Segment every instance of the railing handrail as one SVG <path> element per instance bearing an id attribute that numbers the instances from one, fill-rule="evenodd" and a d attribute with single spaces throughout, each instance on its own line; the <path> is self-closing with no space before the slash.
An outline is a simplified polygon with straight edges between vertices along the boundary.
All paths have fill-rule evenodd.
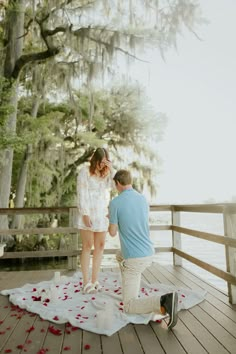
<path id="1" fill-rule="evenodd" d="M 225 209 L 236 212 L 236 203 L 215 203 L 211 204 L 159 204 L 161 205 L 155 204 L 150 204 L 150 211 L 172 211 L 189 212 L 212 213 L 223 213 Z M 32 207 L 10 208 L 0 208 L 0 215 L 25 214 L 36 214 L 57 213 L 69 213 L 70 208 L 76 208 L 76 206 L 70 206 L 62 207 L 55 206 L 51 207 Z"/>

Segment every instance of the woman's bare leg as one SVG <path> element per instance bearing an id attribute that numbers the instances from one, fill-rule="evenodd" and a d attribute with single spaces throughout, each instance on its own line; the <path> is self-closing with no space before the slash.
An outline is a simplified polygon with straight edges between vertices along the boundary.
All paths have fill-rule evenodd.
<path id="1" fill-rule="evenodd" d="M 105 244 L 106 232 L 95 232 L 94 235 L 94 250 L 93 255 L 92 274 L 92 283 L 94 283 L 98 280 L 98 276 L 102 259 L 104 248 Z"/>
<path id="2" fill-rule="evenodd" d="M 80 259 L 82 275 L 83 277 L 83 286 L 85 286 L 89 281 L 89 269 L 90 259 L 91 249 L 93 245 L 94 239 L 94 232 L 87 230 L 82 230 L 81 228 L 80 233 L 82 241 L 82 250 Z"/>

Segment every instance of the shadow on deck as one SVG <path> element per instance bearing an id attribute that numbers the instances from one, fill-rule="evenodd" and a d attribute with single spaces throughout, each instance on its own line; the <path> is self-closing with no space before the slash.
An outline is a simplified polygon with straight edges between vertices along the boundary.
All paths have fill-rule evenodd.
<path id="1" fill-rule="evenodd" d="M 164 266 L 155 263 L 142 275 L 147 282 L 170 284 L 195 290 L 203 289 L 207 291 L 206 300 L 191 309 L 180 312 L 177 326 L 171 331 L 166 330 L 166 323 L 151 322 L 147 325 L 128 325 L 110 337 L 99 335 L 79 329 L 73 331 L 65 325 L 55 326 L 63 331 L 61 336 L 56 336 L 48 331 L 51 322 L 41 320 L 38 316 L 26 312 L 24 316 L 11 306 L 6 296 L 0 295 L 0 354 L 6 353 L 55 354 L 63 353 L 78 354 L 82 353 L 95 354 L 157 354 L 178 354 L 187 353 L 191 354 L 212 353 L 217 354 L 236 353 L 236 306 L 230 304 L 226 294 L 205 282 L 182 267 Z M 36 283 L 40 281 L 53 279 L 54 270 L 40 271 L 0 272 L 0 290 L 19 287 L 27 283 Z M 63 275 L 69 275 L 73 273 L 62 270 Z M 34 327 L 33 331 L 27 332 L 26 328 Z M 90 349 L 86 349 L 85 345 L 90 345 Z"/>

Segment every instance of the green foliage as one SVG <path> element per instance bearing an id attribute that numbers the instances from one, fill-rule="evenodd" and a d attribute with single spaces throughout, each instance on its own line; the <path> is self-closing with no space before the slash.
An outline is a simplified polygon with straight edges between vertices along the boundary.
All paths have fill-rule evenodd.
<path id="1" fill-rule="evenodd" d="M 9 102 L 11 97 L 12 91 L 13 86 L 11 81 L 7 79 L 2 76 L 0 76 L 0 129 L 4 129 L 5 124 L 6 120 L 11 113 L 13 112 L 13 108 L 11 104 Z"/>

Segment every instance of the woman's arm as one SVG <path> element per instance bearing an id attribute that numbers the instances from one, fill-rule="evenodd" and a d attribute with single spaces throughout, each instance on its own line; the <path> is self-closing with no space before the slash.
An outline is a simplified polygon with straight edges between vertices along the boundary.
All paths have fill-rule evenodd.
<path id="1" fill-rule="evenodd" d="M 89 215 L 89 206 L 90 202 L 89 200 L 88 181 L 88 175 L 87 171 L 85 167 L 82 167 L 82 168 L 79 173 L 77 179 L 77 204 L 79 211 L 81 215 Z"/>

